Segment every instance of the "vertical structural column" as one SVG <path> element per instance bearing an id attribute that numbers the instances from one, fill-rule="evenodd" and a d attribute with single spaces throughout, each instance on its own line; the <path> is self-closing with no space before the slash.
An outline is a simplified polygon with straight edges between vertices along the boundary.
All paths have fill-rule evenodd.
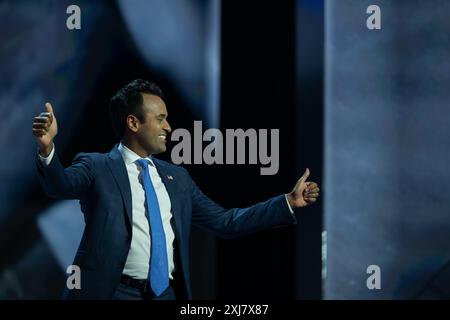
<path id="1" fill-rule="evenodd" d="M 298 216 L 299 222 L 296 228 L 296 243 L 295 262 L 296 288 L 295 299 L 320 299 L 322 295 L 321 266 L 322 198 L 325 189 L 322 185 L 323 121 L 323 30 L 324 15 L 323 0 L 297 0 L 295 9 L 296 21 L 296 40 L 295 45 L 296 53 L 295 96 L 296 100 L 295 115 L 295 138 L 292 142 L 296 160 L 294 167 L 296 176 L 301 175 L 307 166 L 311 172 L 310 180 L 317 182 L 322 190 L 321 197 L 317 203 L 312 206 L 301 210 Z"/>

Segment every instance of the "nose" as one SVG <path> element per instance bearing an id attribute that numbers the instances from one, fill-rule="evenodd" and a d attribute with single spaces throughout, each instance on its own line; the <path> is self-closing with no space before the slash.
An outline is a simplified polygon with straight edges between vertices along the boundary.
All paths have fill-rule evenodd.
<path id="1" fill-rule="evenodd" d="M 168 133 L 170 133 L 172 130 L 167 120 L 165 120 L 165 123 L 163 129 Z"/>

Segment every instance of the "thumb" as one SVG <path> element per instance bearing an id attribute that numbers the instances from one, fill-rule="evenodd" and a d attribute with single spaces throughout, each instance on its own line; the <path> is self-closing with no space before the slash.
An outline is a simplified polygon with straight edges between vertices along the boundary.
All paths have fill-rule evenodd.
<path id="1" fill-rule="evenodd" d="M 46 111 L 52 114 L 53 116 L 53 109 L 51 103 L 47 102 L 45 105 Z"/>
<path id="2" fill-rule="evenodd" d="M 309 168 L 306 168 L 306 169 L 303 175 L 300 179 L 301 184 L 302 182 L 306 182 L 306 181 L 310 174 Z"/>

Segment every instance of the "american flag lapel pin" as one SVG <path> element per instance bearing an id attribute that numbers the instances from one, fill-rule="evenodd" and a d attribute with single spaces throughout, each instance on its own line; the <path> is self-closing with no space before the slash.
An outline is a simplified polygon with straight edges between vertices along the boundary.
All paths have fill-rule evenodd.
<path id="1" fill-rule="evenodd" d="M 173 176 L 171 175 L 167 175 L 167 177 L 169 180 L 173 180 Z"/>

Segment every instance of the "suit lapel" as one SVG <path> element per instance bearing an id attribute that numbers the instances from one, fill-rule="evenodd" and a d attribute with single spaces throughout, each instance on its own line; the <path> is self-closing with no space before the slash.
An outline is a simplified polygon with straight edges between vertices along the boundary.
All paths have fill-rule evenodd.
<path id="1" fill-rule="evenodd" d="M 180 191 L 176 180 L 171 174 L 170 170 L 165 164 L 154 157 L 151 157 L 161 178 L 165 186 L 169 196 L 170 200 L 175 223 L 175 230 L 177 239 L 181 239 L 182 231 L 182 227 L 181 229 L 182 224 L 179 199 L 178 195 Z"/>
<path id="2" fill-rule="evenodd" d="M 132 225 L 132 206 L 131 189 L 128 176 L 127 170 L 121 154 L 116 145 L 109 154 L 109 159 L 107 162 L 113 176 L 120 190 L 124 203 L 127 218 L 129 223 L 128 227 L 131 235 Z"/>

